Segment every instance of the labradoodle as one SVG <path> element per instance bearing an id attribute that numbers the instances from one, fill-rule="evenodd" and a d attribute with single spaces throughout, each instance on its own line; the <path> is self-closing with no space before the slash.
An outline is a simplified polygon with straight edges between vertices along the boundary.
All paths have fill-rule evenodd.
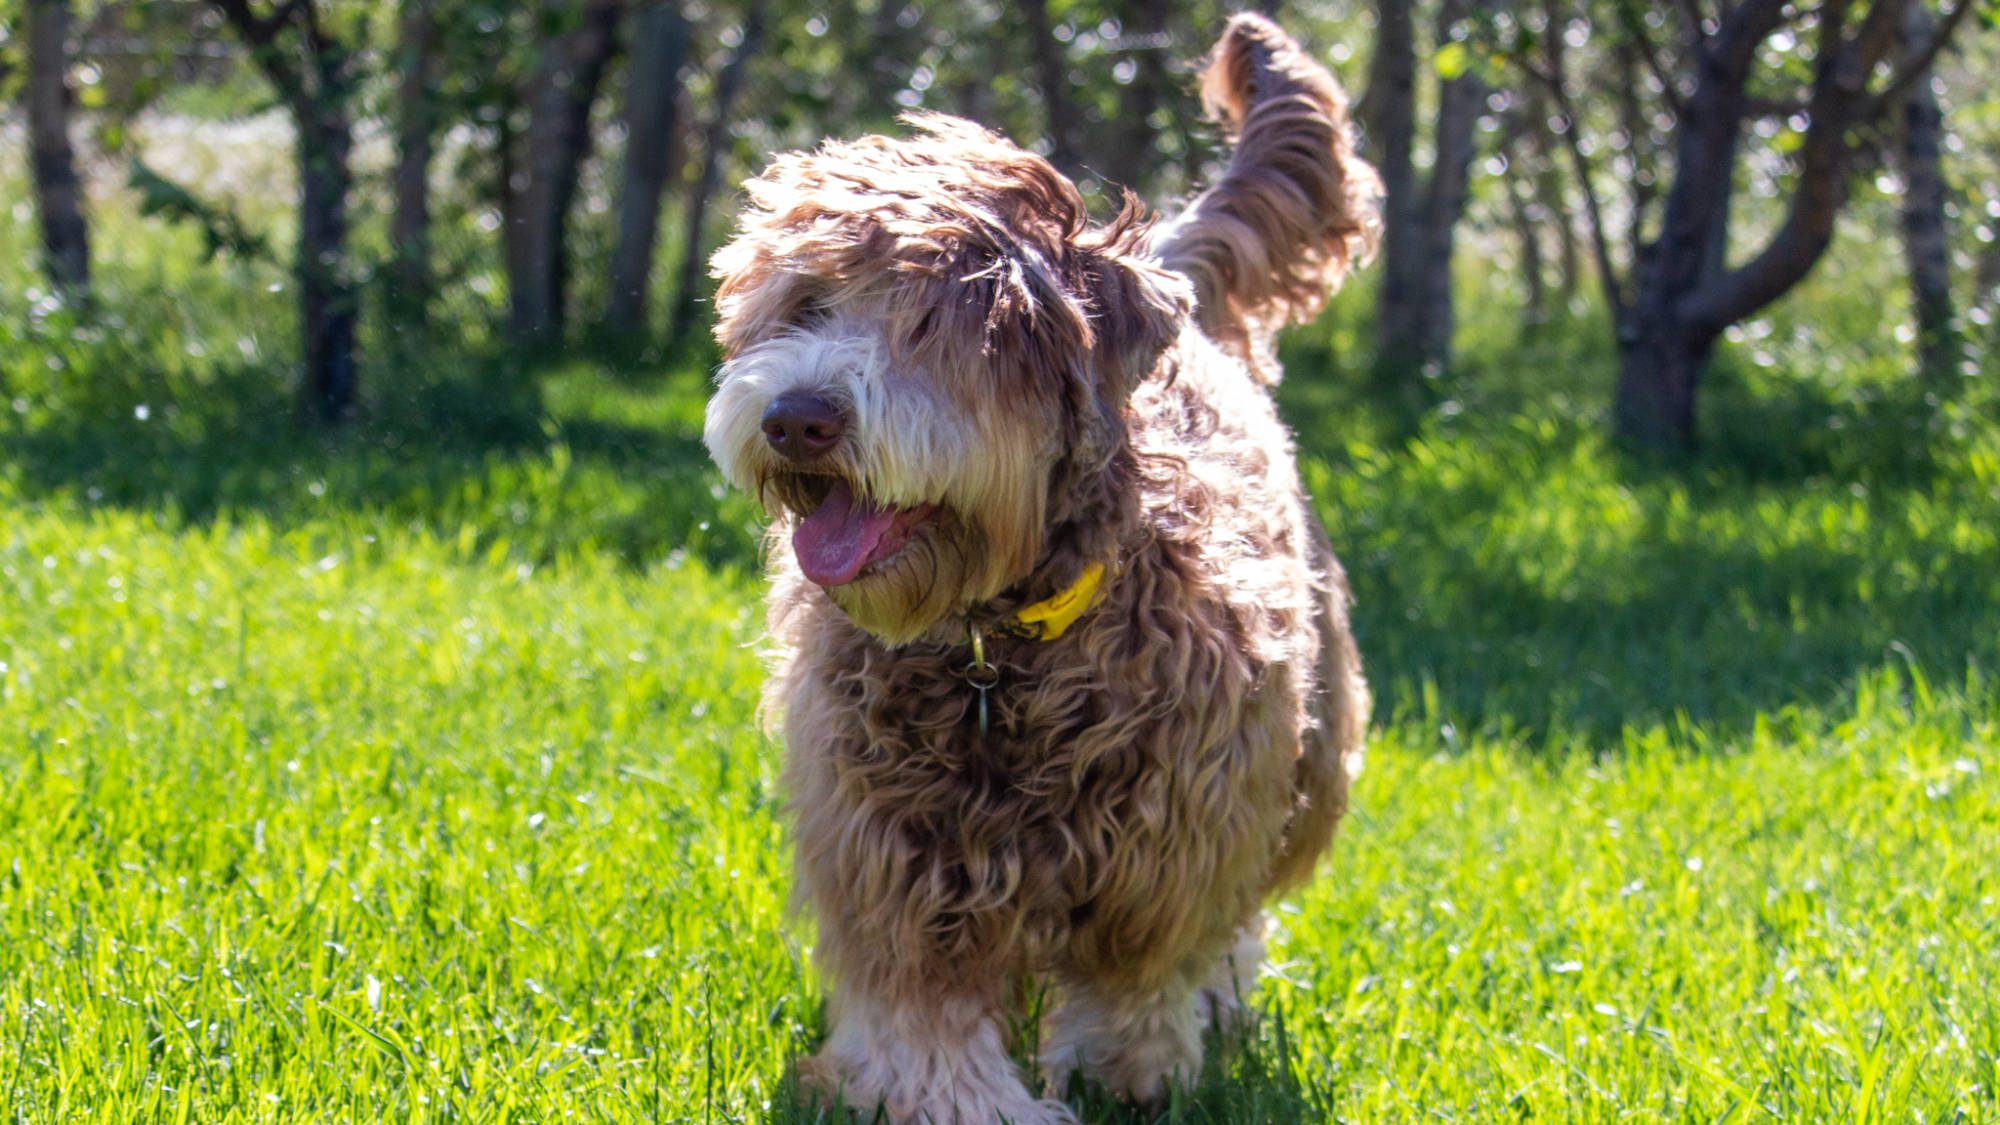
<path id="1" fill-rule="evenodd" d="M 1074 1070 L 1141 1102 L 1198 1073 L 1205 1027 L 1238 1023 L 1263 955 L 1264 902 L 1306 880 L 1334 833 L 1360 753 L 1369 700 L 1348 624 L 1346 581 L 1302 490 L 1290 437 L 1272 408 L 1275 330 L 1311 314 L 1376 239 L 1379 179 L 1354 153 L 1344 95 L 1331 75 L 1266 18 L 1236 15 L 1202 74 L 1203 99 L 1235 140 L 1227 170 L 1174 221 L 1153 224 L 1132 200 L 1110 223 L 1093 225 L 1075 187 L 1043 159 L 961 119 L 915 114 L 909 138 L 871 137 L 781 156 L 751 184 L 738 235 L 715 258 L 724 364 L 707 415 L 705 442 L 729 481 L 760 498 L 773 520 L 769 625 L 775 664 L 766 710 L 783 731 L 799 900 L 820 928 L 816 956 L 833 978 L 828 1041 L 800 1074 L 831 1098 L 931 1125 L 1073 1121 L 1059 1097 Z M 1039 1039 L 1045 1090 L 1032 1092 L 1008 1052 L 1021 980 L 1045 982 L 1051 999 Z"/>

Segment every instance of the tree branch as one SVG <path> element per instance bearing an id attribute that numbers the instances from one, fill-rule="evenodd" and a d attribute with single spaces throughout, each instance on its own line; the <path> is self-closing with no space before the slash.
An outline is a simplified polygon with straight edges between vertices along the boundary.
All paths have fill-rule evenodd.
<path id="1" fill-rule="evenodd" d="M 1831 243 L 1835 221 L 1848 195 L 1850 133 L 1866 94 L 1866 77 L 1887 46 L 1877 40 L 1883 23 L 1893 32 L 1904 4 L 1895 0 L 1883 0 L 1873 5 L 1853 38 L 1844 37 L 1850 0 L 1829 0 L 1820 17 L 1821 37 L 1815 77 L 1808 110 L 1811 120 L 1801 151 L 1799 169 L 1783 224 L 1761 251 L 1745 264 L 1694 290 L 1675 312 L 1684 322 L 1712 332 L 1745 318 L 1786 292 L 1809 272 Z"/>
<path id="2" fill-rule="evenodd" d="M 1757 48 L 1783 21 L 1786 0 L 1746 0 L 1725 13 L 1715 34 L 1707 39 L 1707 49 L 1713 52 L 1717 61 L 1730 74 L 1747 73 Z"/>
<path id="3" fill-rule="evenodd" d="M 215 5 L 251 47 L 262 48 L 272 43 L 278 33 L 301 6 L 302 0 L 288 0 L 268 16 L 261 17 L 251 10 L 248 0 L 212 0 Z"/>
<path id="4" fill-rule="evenodd" d="M 1895 104 L 1908 86 L 1929 73 L 1938 56 L 1975 4 L 1975 0 L 1959 0 L 1956 4 L 1940 21 L 1934 33 L 1891 77 L 1880 92 L 1872 97 L 1862 116 L 1873 118 Z"/>
<path id="5" fill-rule="evenodd" d="M 1559 34 L 1543 37 L 1549 70 L 1541 70 L 1524 60 L 1522 65 L 1548 88 L 1566 124 L 1562 136 L 1583 195 L 1593 253 L 1614 325 L 1622 328 L 1627 318 L 1628 305 L 1622 284 L 1613 264 L 1601 205 L 1591 174 L 1590 164 L 1578 137 L 1581 121 L 1567 95 Z M 1555 27 L 1555 11 L 1552 3 L 1548 10 L 1550 27 Z"/>
<path id="6" fill-rule="evenodd" d="M 303 6 L 310 16 L 310 0 L 288 0 L 268 16 L 259 16 L 251 9 L 249 0 L 210 0 L 244 41 L 259 69 L 288 102 L 299 104 L 305 95 L 304 75 L 277 47 L 277 36 Z"/>
<path id="7" fill-rule="evenodd" d="M 1630 200 L 1626 237 L 1628 261 L 1637 263 L 1643 255 L 1645 226 L 1654 196 L 1652 164 L 1649 159 L 1651 130 L 1636 75 L 1635 56 L 1640 53 L 1629 42 L 1615 45 L 1613 52 L 1618 64 L 1618 96 L 1620 124 L 1626 134 L 1630 164 L 1629 194 Z M 1670 89 L 1665 95 L 1679 117 L 1680 112 Z"/>
<path id="8" fill-rule="evenodd" d="M 1704 28 L 1705 18 L 1700 10 L 1698 0 L 1680 0 L 1680 7 L 1688 23 L 1689 44 L 1698 51 L 1708 36 Z"/>
<path id="9" fill-rule="evenodd" d="M 1846 61 L 1851 68 L 1840 75 L 1843 81 L 1857 90 L 1864 91 L 1876 64 L 1886 57 L 1894 46 L 1905 9 L 1912 0 L 1877 0 L 1869 8 L 1860 31 L 1850 46 L 1854 54 Z"/>
<path id="10" fill-rule="evenodd" d="M 1625 39 L 1661 86 L 1663 95 L 1672 111 L 1679 117 L 1685 107 L 1674 76 L 1663 63 L 1657 46 L 1629 3 L 1620 3 L 1618 7 L 1619 21 L 1625 33 Z"/>

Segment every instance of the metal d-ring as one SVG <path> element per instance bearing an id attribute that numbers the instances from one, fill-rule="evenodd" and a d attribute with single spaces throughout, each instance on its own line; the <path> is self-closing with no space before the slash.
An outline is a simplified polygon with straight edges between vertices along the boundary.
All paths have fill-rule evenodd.
<path id="1" fill-rule="evenodd" d="M 982 739 L 987 735 L 989 728 L 989 714 L 988 693 L 1000 681 L 999 669 L 986 658 L 983 631 L 977 625 L 968 625 L 968 635 L 973 657 L 962 673 L 963 677 L 978 693 L 978 729 Z"/>

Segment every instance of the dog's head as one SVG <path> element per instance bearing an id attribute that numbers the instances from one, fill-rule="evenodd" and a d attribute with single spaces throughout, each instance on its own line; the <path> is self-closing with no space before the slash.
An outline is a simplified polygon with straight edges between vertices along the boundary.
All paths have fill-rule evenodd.
<path id="1" fill-rule="evenodd" d="M 873 137 L 783 156 L 747 187 L 749 201 L 736 238 L 717 253 L 719 336 L 726 358 L 706 418 L 705 443 L 730 482 L 756 495 L 789 534 L 799 567 L 857 623 L 891 645 L 909 641 L 948 614 L 996 596 L 1033 572 L 1052 522 L 1070 518 L 1074 496 L 1110 463 L 1124 442 L 1123 409 L 1133 386 L 1153 372 L 1191 312 L 1187 283 L 1151 264 L 1139 246 L 1145 227 L 1135 204 L 1108 226 L 1092 229 L 1077 190 L 1046 161 L 968 122 L 921 114 L 909 139 Z"/>

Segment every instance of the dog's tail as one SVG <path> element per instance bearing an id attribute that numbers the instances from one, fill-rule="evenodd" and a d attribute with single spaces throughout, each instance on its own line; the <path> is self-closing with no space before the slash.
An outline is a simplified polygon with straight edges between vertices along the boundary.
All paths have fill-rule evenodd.
<path id="1" fill-rule="evenodd" d="M 1355 155 L 1347 99 L 1335 78 L 1269 19 L 1251 12 L 1232 17 L 1201 75 L 1203 104 L 1234 140 L 1234 152 L 1223 177 L 1162 232 L 1158 245 L 1162 263 L 1188 277 L 1195 286 L 1200 324 L 1209 335 L 1242 357 L 1263 382 L 1276 382 L 1277 367 L 1269 352 L 1276 329 L 1314 316 L 1350 266 L 1372 255 L 1378 239 L 1381 183 L 1373 167 Z"/>

